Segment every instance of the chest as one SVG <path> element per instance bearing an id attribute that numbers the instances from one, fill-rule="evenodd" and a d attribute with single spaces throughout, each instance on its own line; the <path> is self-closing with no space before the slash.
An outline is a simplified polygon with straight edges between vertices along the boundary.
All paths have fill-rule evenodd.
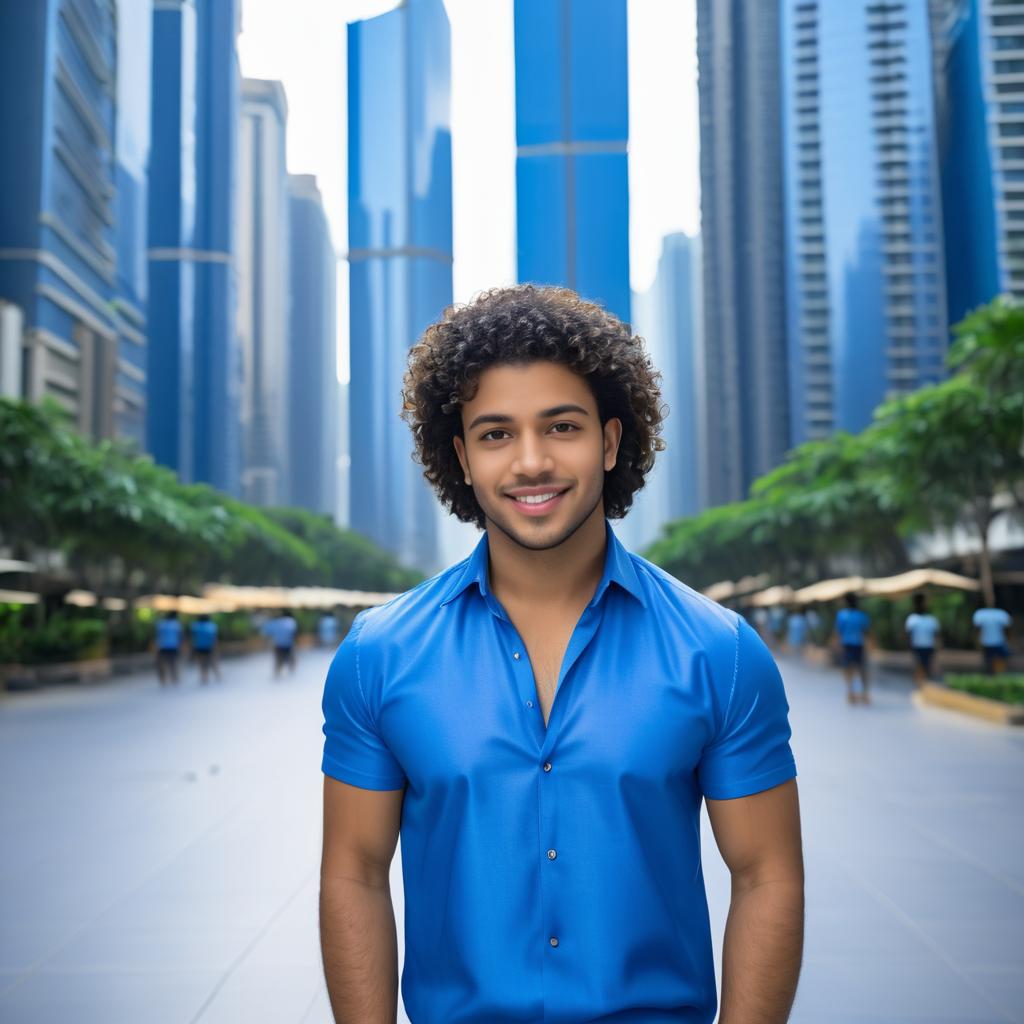
<path id="1" fill-rule="evenodd" d="M 510 615 L 526 647 L 526 651 L 533 673 L 537 695 L 544 721 L 546 727 L 557 688 L 560 671 L 578 616 L 565 616 L 545 617 L 534 615 L 520 615 Z"/>

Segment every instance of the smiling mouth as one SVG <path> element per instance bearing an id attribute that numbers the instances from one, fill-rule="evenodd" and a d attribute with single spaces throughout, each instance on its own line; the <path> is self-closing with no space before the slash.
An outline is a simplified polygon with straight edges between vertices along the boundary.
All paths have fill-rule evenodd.
<path id="1" fill-rule="evenodd" d="M 514 502 L 517 508 L 525 514 L 534 516 L 545 514 L 554 508 L 569 491 L 567 490 L 550 492 L 552 496 L 545 501 L 537 501 L 537 497 L 543 497 L 543 495 L 537 496 L 529 496 L 531 500 L 523 500 L 509 495 L 505 496 Z"/>

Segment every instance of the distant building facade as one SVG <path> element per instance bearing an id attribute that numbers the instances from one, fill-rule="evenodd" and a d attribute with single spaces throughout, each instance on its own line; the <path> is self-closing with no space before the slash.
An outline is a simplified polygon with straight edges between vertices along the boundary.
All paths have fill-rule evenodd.
<path id="1" fill-rule="evenodd" d="M 410 566 L 429 572 L 440 570 L 439 507 L 418 463 L 413 462 L 413 440 L 407 424 L 400 418 L 402 381 L 410 347 L 452 300 L 452 211 L 450 113 L 450 29 L 442 0 L 409 0 L 390 12 L 348 25 L 348 110 L 350 337 L 349 407 L 351 447 L 349 455 L 350 526 Z"/>
<path id="2" fill-rule="evenodd" d="M 516 119 L 517 271 L 520 282 L 565 285 L 606 307 L 627 323 L 631 321 L 629 249 L 627 0 L 514 0 Z"/>
<path id="3" fill-rule="evenodd" d="M 158 461 L 174 469 L 183 481 L 205 481 L 229 493 L 238 495 L 241 450 L 239 429 L 240 365 L 235 318 L 237 301 L 235 203 L 238 182 L 239 76 L 236 42 L 239 29 L 239 0 L 197 0 L 193 3 L 159 3 L 153 12 L 154 50 L 152 102 L 153 146 L 149 208 L 149 275 L 152 317 L 149 388 L 149 447 Z"/>
<path id="4" fill-rule="evenodd" d="M 1024 2 L 994 4 L 976 0 L 932 0 L 939 147 L 943 198 L 948 314 L 951 325 L 957 323 L 972 309 L 991 300 L 999 292 L 1024 298 Z"/>
<path id="5" fill-rule="evenodd" d="M 145 249 L 145 168 L 148 155 L 148 70 L 151 48 L 148 2 L 120 12 L 113 0 L 38 0 L 0 5 L 0 91 L 7 99 L 0 107 L 0 126 L 7 156 L 0 170 L 0 302 L 3 306 L 2 393 L 37 400 L 49 395 L 67 410 L 82 433 L 94 439 L 118 436 L 141 445 L 145 423 L 147 323 L 145 281 L 141 268 Z"/>
<path id="6" fill-rule="evenodd" d="M 647 547 L 661 536 L 663 526 L 676 519 L 696 515 L 707 506 L 706 492 L 707 412 L 705 407 L 702 311 L 702 280 L 700 239 L 680 232 L 664 236 L 656 276 L 649 290 L 633 296 L 634 328 L 643 338 L 654 365 L 661 374 L 662 403 L 669 408 L 661 431 L 667 447 L 656 455 L 655 467 L 643 489 L 636 495 L 634 507 L 620 528 L 620 537 L 637 549 Z"/>
<path id="7" fill-rule="evenodd" d="M 707 497 L 711 506 L 744 499 L 753 480 L 781 462 L 790 443 L 789 430 L 785 299 L 781 105 L 780 90 L 780 0 L 697 0 L 698 89 L 700 113 L 700 166 L 706 356 L 704 386 L 707 396 Z"/>
<path id="8" fill-rule="evenodd" d="M 243 78 L 240 150 L 240 179 L 237 193 L 239 296 L 237 325 L 241 350 L 242 380 L 241 408 L 242 448 L 241 495 L 245 501 L 258 505 L 282 505 L 290 495 L 288 402 L 291 366 L 289 351 L 289 204 L 285 146 L 287 115 L 286 97 L 281 82 Z"/>
<path id="9" fill-rule="evenodd" d="M 858 432 L 870 424 L 875 407 L 884 400 L 941 379 L 947 340 L 944 243 L 932 68 L 932 31 L 927 0 L 832 4 L 817 0 L 783 0 L 785 203 L 787 234 L 785 262 L 789 324 L 789 401 L 792 443 L 822 438 L 837 430 Z"/>
<path id="10" fill-rule="evenodd" d="M 336 286 L 337 258 L 315 176 L 309 175 L 289 175 L 290 284 L 289 357 L 289 504 L 335 517 L 337 509 L 339 425 L 338 421 L 339 391 L 337 359 L 337 303 Z"/>

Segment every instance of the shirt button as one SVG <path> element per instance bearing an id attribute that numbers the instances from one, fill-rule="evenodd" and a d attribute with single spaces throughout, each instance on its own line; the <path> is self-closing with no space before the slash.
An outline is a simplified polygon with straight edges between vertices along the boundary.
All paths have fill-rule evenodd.
<path id="1" fill-rule="evenodd" d="M 533 706 L 533 701 L 529 699 L 526 703 L 527 708 L 532 708 Z"/>
<path id="2" fill-rule="evenodd" d="M 520 652 L 517 651 L 512 653 L 514 654 L 512 655 L 515 660 L 519 660 L 520 658 Z"/>
<path id="3" fill-rule="evenodd" d="M 543 766 L 543 770 L 546 772 L 550 772 L 552 768 L 552 766 L 550 762 L 545 762 Z"/>
<path id="4" fill-rule="evenodd" d="M 548 849 L 547 854 L 549 860 L 554 860 L 557 855 L 555 849 Z"/>
<path id="5" fill-rule="evenodd" d="M 558 947 L 559 941 L 557 937 L 552 936 L 549 940 L 551 947 Z"/>

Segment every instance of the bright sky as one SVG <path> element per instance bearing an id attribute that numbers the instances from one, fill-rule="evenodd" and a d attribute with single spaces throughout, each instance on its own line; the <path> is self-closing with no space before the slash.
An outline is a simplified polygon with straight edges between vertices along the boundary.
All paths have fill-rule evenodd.
<path id="1" fill-rule="evenodd" d="M 452 102 L 455 301 L 465 301 L 481 289 L 515 281 L 515 168 L 512 0 L 445 0 L 452 31 Z M 696 85 L 695 0 L 628 0 L 629 63 L 631 270 L 633 290 L 644 291 L 652 284 L 663 234 L 681 230 L 694 235 L 699 229 L 698 115 Z M 347 237 L 345 143 L 346 21 L 375 15 L 396 5 L 388 0 L 243 0 L 240 54 L 242 73 L 247 76 L 282 80 L 289 103 L 287 156 L 289 172 L 316 174 L 338 252 L 345 251 Z M 347 379 L 347 272 L 339 265 L 339 324 L 342 379 Z"/>

